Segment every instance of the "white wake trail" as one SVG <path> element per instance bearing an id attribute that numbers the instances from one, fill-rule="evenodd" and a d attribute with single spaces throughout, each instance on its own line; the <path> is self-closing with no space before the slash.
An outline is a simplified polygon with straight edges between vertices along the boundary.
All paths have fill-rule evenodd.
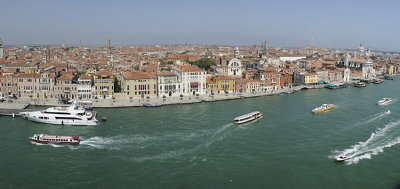
<path id="1" fill-rule="evenodd" d="M 388 148 L 395 145 L 400 143 L 400 136 L 396 137 L 393 136 L 396 126 L 400 126 L 400 121 L 395 121 L 397 122 L 392 122 L 386 125 L 382 129 L 379 128 L 374 132 L 371 135 L 366 141 L 350 146 L 350 148 L 339 151 L 334 151 L 332 155 L 329 156 L 329 158 L 333 158 L 335 159 L 340 156 L 348 156 L 351 158 L 345 162 L 349 165 L 358 163 L 361 159 L 371 159 L 372 156 L 383 152 L 384 148 Z"/>
<path id="2" fill-rule="evenodd" d="M 375 121 L 385 117 L 389 115 L 391 113 L 389 112 L 385 112 L 387 111 L 379 113 L 378 113 L 372 116 L 365 121 L 362 121 L 355 124 L 355 126 L 360 126 L 366 124 L 368 124 Z"/>

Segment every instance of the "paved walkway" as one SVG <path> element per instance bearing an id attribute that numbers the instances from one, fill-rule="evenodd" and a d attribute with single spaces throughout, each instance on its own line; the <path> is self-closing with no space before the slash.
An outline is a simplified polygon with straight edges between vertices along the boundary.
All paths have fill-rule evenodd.
<path id="1" fill-rule="evenodd" d="M 251 92 L 235 93 L 229 93 L 227 94 L 223 93 L 211 95 L 207 94 L 196 96 L 190 95 L 192 96 L 176 97 L 159 98 L 141 99 L 100 99 L 96 100 L 96 99 L 91 100 L 93 104 L 93 107 L 115 108 L 120 107 L 141 107 L 146 104 L 149 105 L 159 105 L 186 104 L 195 103 L 216 101 L 236 99 L 262 96 L 279 94 L 283 92 L 293 92 L 301 90 L 305 86 L 296 86 L 298 87 L 287 88 L 275 90 Z M 32 105 L 49 106 L 67 106 L 58 102 L 58 99 L 43 99 L 39 100 L 31 99 L 25 99 L 21 98 L 15 100 L 11 103 L 0 103 L 0 108 L 11 109 L 21 109 L 25 108 L 28 104 Z M 320 88 L 324 86 L 315 86 L 311 88 Z"/>

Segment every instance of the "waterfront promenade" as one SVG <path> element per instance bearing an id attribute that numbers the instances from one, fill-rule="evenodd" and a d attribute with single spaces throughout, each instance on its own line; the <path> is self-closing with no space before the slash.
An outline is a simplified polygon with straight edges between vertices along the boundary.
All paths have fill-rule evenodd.
<path id="1" fill-rule="evenodd" d="M 271 95 L 275 95 L 279 94 L 283 92 L 295 92 L 300 90 L 306 86 L 296 86 L 296 87 L 265 91 L 250 92 L 236 93 L 229 93 L 227 94 L 223 93 L 211 95 L 212 94 L 207 94 L 196 96 L 193 95 L 181 97 L 153 98 L 145 99 L 92 99 L 92 106 L 99 108 L 107 108 L 130 107 L 141 107 L 145 105 L 163 105 L 186 104 L 217 101 L 229 100 L 254 97 Z M 22 109 L 28 105 L 49 106 L 59 106 L 64 104 L 59 103 L 58 99 L 28 99 L 21 98 L 13 100 L 12 102 L 6 102 L 0 103 L 0 108 L 7 109 Z M 322 88 L 324 85 L 317 85 L 319 86 L 307 87 L 310 88 Z"/>

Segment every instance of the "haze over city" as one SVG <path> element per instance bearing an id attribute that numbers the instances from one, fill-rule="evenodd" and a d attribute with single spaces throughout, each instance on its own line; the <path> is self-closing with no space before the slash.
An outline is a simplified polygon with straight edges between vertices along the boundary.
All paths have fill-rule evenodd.
<path id="1" fill-rule="evenodd" d="M 328 48 L 355 48 L 361 43 L 374 50 L 400 51 L 397 45 L 400 41 L 397 34 L 400 28 L 396 23 L 399 19 L 399 15 L 393 15 L 399 5 L 398 1 L 386 1 L 384 3 L 377 1 L 250 1 L 252 0 L 230 1 L 225 0 L 219 1 L 160 1 L 154 0 L 146 1 L 10 1 L 2 2 L 0 9 L 0 37 L 5 45 L 44 44 L 57 44 L 78 45 L 80 42 L 85 45 L 105 45 L 106 38 L 110 37 L 113 45 L 200 44 L 240 46 L 260 44 L 267 39 L 271 47 L 294 47 L 309 46 L 312 37 L 317 47 Z"/>

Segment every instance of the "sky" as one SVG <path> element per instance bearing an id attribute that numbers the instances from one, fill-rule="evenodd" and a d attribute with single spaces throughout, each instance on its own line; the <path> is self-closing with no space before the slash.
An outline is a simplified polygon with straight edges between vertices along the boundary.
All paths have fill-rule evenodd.
<path id="1" fill-rule="evenodd" d="M 138 1 L 108 0 L 3 0 L 0 4 L 0 37 L 5 45 L 54 44 L 78 45 L 81 41 L 82 45 L 106 45 L 106 40 L 109 36 L 112 45 L 134 45 L 181 44 L 197 44 L 242 46 L 262 44 L 266 39 L 270 47 L 308 47 L 313 37 L 317 47 L 328 48 L 346 48 L 355 49 L 361 44 L 374 50 L 400 51 L 400 38 L 398 34 L 400 30 L 400 14 L 397 9 L 400 5 L 400 1 L 356 0 L 347 1 L 343 0 L 328 1 L 318 0 L 186 0 L 146 0 Z"/>

